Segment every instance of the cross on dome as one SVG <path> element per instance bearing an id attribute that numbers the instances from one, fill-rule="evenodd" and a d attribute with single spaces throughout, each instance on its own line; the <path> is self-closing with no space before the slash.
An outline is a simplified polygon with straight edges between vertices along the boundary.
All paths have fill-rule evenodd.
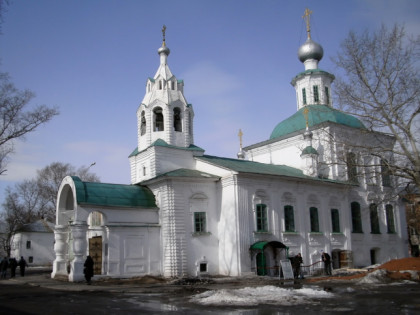
<path id="1" fill-rule="evenodd" d="M 162 30 L 163 41 L 162 46 L 164 47 L 166 46 L 165 37 L 166 29 L 166 25 L 163 25 Z"/>
<path id="2" fill-rule="evenodd" d="M 307 37 L 309 39 L 311 38 L 310 29 L 310 16 L 313 12 L 307 8 L 306 8 L 303 16 L 301 17 L 306 20 Z"/>

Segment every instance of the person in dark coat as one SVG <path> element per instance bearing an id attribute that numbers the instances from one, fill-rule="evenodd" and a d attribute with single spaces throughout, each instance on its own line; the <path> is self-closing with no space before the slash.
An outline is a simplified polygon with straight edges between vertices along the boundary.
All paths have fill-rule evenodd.
<path id="1" fill-rule="evenodd" d="M 303 260 L 301 254 L 302 253 L 298 253 L 293 259 L 292 261 L 292 265 L 295 279 L 299 278 L 299 277 L 303 279 L 303 276 L 301 272 L 301 264 L 303 264 Z"/>
<path id="2" fill-rule="evenodd" d="M 7 257 L 4 257 L 0 264 L 0 268 L 1 276 L 2 279 L 6 279 L 8 265 L 8 261 Z"/>
<path id="3" fill-rule="evenodd" d="M 20 274 L 23 278 L 25 274 L 25 268 L 28 266 L 26 261 L 23 257 L 22 255 L 18 263 L 18 265 L 20 268 Z"/>
<path id="4" fill-rule="evenodd" d="M 322 260 L 324 263 L 324 271 L 326 275 L 332 275 L 331 260 L 329 253 L 323 252 L 321 258 L 322 256 Z"/>
<path id="5" fill-rule="evenodd" d="M 92 284 L 91 283 L 91 279 L 94 275 L 94 262 L 91 256 L 87 256 L 87 257 L 84 264 L 84 275 L 88 285 Z"/>
<path id="6" fill-rule="evenodd" d="M 14 278 L 16 274 L 16 269 L 18 265 L 18 263 L 16 259 L 17 258 L 12 258 L 9 260 L 9 264 L 11 271 L 11 278 Z"/>

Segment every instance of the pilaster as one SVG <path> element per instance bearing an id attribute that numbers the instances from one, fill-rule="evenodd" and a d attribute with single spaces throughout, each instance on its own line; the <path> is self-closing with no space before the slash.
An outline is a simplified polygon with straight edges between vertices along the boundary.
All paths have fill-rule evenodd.
<path id="1" fill-rule="evenodd" d="M 75 282 L 76 281 L 82 281 L 84 278 L 83 270 L 84 266 L 84 258 L 86 257 L 87 249 L 87 234 L 86 236 L 88 226 L 87 226 L 86 222 L 81 222 L 79 223 L 73 223 L 70 227 L 71 233 L 73 237 L 73 251 L 74 257 L 71 263 L 71 268 L 69 276 L 69 281 Z"/>
<path id="2" fill-rule="evenodd" d="M 53 263 L 53 270 L 51 275 L 52 279 L 60 275 L 61 276 L 68 276 L 67 268 L 67 264 L 68 256 L 67 258 L 68 246 L 67 242 L 68 232 L 68 227 L 61 225 L 57 225 L 54 230 L 55 243 L 54 246 L 55 255 L 56 257 Z"/>

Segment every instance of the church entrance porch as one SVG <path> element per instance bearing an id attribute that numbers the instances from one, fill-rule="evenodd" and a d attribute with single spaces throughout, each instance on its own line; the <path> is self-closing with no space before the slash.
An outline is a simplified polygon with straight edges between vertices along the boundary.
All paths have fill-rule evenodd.
<path id="1" fill-rule="evenodd" d="M 287 259 L 288 253 L 287 254 L 288 248 L 283 243 L 276 241 L 267 242 L 265 241 L 261 241 L 255 243 L 251 245 L 250 249 L 252 270 L 258 275 L 263 276 L 278 276 L 280 269 L 280 261 L 286 259 Z"/>

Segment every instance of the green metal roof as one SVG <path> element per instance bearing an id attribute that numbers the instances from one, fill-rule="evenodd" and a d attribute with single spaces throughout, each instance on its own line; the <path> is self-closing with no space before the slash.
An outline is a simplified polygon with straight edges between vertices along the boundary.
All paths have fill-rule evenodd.
<path id="1" fill-rule="evenodd" d="M 146 187 L 138 185 L 132 185 L 112 184 L 93 182 L 82 182 L 78 176 L 72 176 L 76 189 L 76 195 L 77 203 L 80 204 L 116 207 L 156 207 L 155 197 L 150 189 Z"/>
<path id="2" fill-rule="evenodd" d="M 276 126 L 271 134 L 270 139 L 277 138 L 306 128 L 306 120 L 303 112 L 307 107 L 308 111 L 308 120 L 309 126 L 315 126 L 324 122 L 332 122 L 354 128 L 365 129 L 365 127 L 361 121 L 355 117 L 342 112 L 327 105 L 308 105 L 300 109 L 293 115 L 280 123 Z"/>
<path id="3" fill-rule="evenodd" d="M 219 179 L 220 177 L 215 175 L 200 171 L 196 170 L 182 168 L 180 169 L 175 170 L 165 173 L 161 174 L 151 179 L 152 180 L 159 178 L 168 177 L 175 177 L 182 178 L 180 177 L 189 178 L 206 178 Z M 144 181 L 147 183 L 149 180 Z"/>
<path id="4" fill-rule="evenodd" d="M 264 250 L 265 247 L 269 245 L 275 248 L 289 248 L 282 243 L 277 241 L 265 242 L 267 241 L 260 241 L 251 245 L 250 249 L 253 250 Z"/>
<path id="5" fill-rule="evenodd" d="M 189 147 L 182 147 L 171 145 L 170 145 L 166 142 L 160 138 L 155 141 L 147 148 L 144 150 L 146 150 L 149 148 L 154 146 L 158 146 L 172 148 L 184 150 L 193 151 L 200 151 L 204 152 L 205 150 L 199 147 L 194 145 L 195 144 L 190 144 Z M 136 147 L 133 151 L 128 157 L 135 156 L 141 152 L 138 151 L 138 147 Z"/>
<path id="6" fill-rule="evenodd" d="M 278 165 L 268 164 L 245 160 L 234 159 L 218 157 L 214 156 L 204 155 L 196 158 L 204 161 L 238 172 L 251 173 L 269 175 L 280 175 L 296 177 L 306 177 L 301 170 L 291 167 L 283 165 Z"/>
<path id="7" fill-rule="evenodd" d="M 284 165 L 278 165 L 262 163 L 252 161 L 235 159 L 218 157 L 214 156 L 204 155 L 202 156 L 197 156 L 196 158 L 220 167 L 222 167 L 240 173 L 247 173 L 265 175 L 284 176 L 304 179 L 309 180 L 314 180 L 338 184 L 344 184 L 348 185 L 352 183 L 341 181 L 324 178 L 313 177 L 304 175 L 302 170 L 288 166 Z"/>
<path id="8" fill-rule="evenodd" d="M 314 154 L 319 155 L 316 149 L 311 146 L 307 146 L 307 147 L 303 149 L 301 155 L 310 154 Z"/>

